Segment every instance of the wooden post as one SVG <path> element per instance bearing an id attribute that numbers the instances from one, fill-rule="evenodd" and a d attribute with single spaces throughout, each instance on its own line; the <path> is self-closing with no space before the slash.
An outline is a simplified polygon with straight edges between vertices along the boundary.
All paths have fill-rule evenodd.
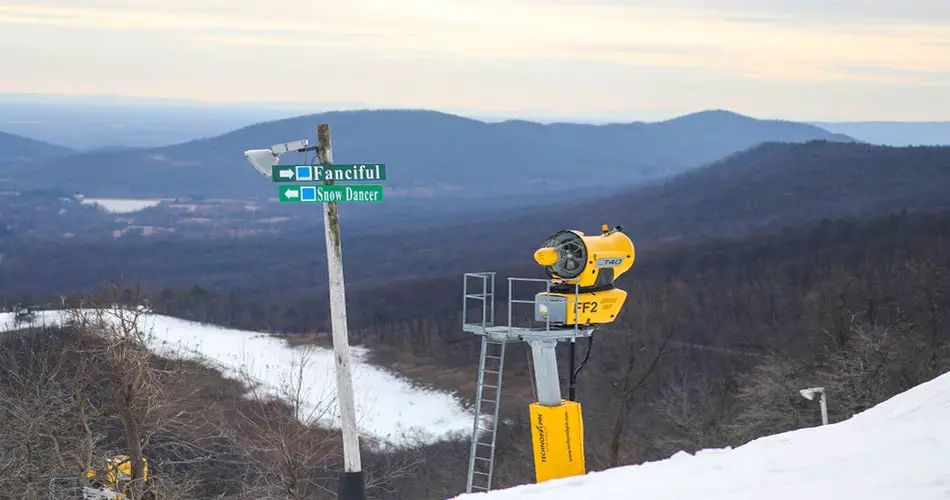
<path id="1" fill-rule="evenodd" d="M 351 377 L 343 267 L 337 202 L 326 202 L 324 206 L 324 221 L 329 280 L 332 338 L 336 364 L 337 399 L 341 417 L 341 425 L 345 468 L 339 479 L 338 500 L 365 500 L 365 483 L 362 472 L 352 379 Z M 317 128 L 318 144 L 317 154 L 319 164 L 333 164 L 332 144 L 329 124 L 319 124 Z M 333 180 L 328 180 L 323 183 L 329 185 L 333 184 Z"/>

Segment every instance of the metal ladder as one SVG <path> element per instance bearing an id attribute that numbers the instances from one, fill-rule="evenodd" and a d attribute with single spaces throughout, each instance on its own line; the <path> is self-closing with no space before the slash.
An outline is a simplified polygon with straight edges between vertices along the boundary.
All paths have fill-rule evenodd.
<path id="1" fill-rule="evenodd" d="M 472 443 L 470 453 L 466 492 L 470 493 L 474 490 L 483 491 L 490 491 L 494 465 L 494 456 L 498 423 L 498 418 L 501 396 L 501 389 L 504 361 L 507 342 L 491 340 L 486 336 L 482 336 L 475 406 L 475 416 Z M 491 415 L 490 427 L 485 428 L 483 421 L 483 403 L 489 404 L 484 416 Z M 486 398 L 486 388 L 488 393 Z"/>

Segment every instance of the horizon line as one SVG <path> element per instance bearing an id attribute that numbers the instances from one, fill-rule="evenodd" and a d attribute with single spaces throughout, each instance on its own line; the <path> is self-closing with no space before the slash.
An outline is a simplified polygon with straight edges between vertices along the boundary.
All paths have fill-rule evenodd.
<path id="1" fill-rule="evenodd" d="M 234 111 L 261 112 L 284 115 L 280 117 L 262 118 L 262 122 L 336 112 L 397 111 L 423 111 L 440 113 L 485 122 L 523 121 L 544 124 L 569 124 L 574 123 L 606 125 L 640 123 L 660 123 L 702 113 L 722 112 L 764 121 L 774 120 L 807 124 L 889 123 L 894 124 L 933 124 L 950 123 L 950 117 L 946 120 L 858 120 L 796 119 L 779 116 L 760 116 L 746 112 L 717 107 L 704 108 L 693 111 L 665 109 L 624 110 L 581 116 L 544 109 L 493 110 L 409 107 L 399 105 L 362 102 L 278 101 L 212 101 L 186 97 L 159 97 L 116 94 L 80 94 L 13 92 L 0 92 L 0 104 L 20 103 L 27 104 L 58 104 L 64 101 L 91 101 L 75 103 L 107 107 L 122 107 L 137 106 L 151 108 L 176 107 L 188 109 L 222 108 Z M 302 106 L 320 108 L 288 116 L 284 114 Z M 634 114 L 667 115 L 650 119 L 628 117 Z"/>

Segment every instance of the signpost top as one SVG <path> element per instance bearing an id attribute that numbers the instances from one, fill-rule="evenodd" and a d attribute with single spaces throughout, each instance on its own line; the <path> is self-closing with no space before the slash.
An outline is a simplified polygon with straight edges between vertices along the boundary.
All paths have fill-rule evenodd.
<path id="1" fill-rule="evenodd" d="M 377 181 L 386 180 L 386 165 L 381 163 L 357 164 L 318 164 L 273 165 L 272 170 L 272 181 L 281 183 L 294 182 L 354 181 Z"/>

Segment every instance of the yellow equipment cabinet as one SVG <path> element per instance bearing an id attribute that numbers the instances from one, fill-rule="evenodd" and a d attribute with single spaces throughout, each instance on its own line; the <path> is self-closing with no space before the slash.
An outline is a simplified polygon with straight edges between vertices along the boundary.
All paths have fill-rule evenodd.
<path id="1" fill-rule="evenodd" d="M 536 477 L 537 482 L 578 475 L 586 474 L 584 451 L 583 424 L 580 403 L 563 400 L 560 406 L 545 406 L 536 402 L 529 405 Z"/>

